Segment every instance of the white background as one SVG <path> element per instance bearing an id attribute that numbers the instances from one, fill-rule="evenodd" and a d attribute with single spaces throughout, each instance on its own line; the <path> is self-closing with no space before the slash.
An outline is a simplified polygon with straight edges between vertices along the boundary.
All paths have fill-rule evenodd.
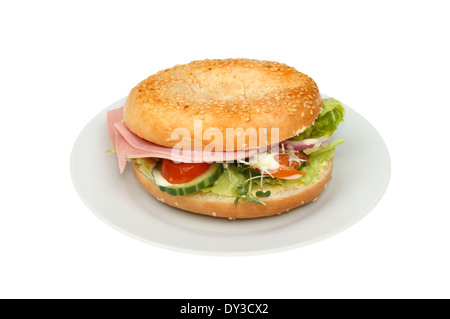
<path id="1" fill-rule="evenodd" d="M 445 1 L 190 1 L 2 1 L 0 5 L 0 57 L 1 131 L 0 298 L 358 298 L 450 298 L 450 219 L 448 174 L 449 80 L 449 7 Z M 77 136 L 90 119 L 107 106 L 126 95 L 134 85 L 156 71 L 196 59 L 244 57 L 279 61 L 292 66 L 314 78 L 322 92 L 341 100 L 369 120 L 385 139 L 392 159 L 391 181 L 383 199 L 364 219 L 340 234 L 307 247 L 272 254 L 244 257 L 214 257 L 185 254 L 151 246 L 124 235 L 102 222 L 81 201 L 72 184 L 69 168 L 70 153 Z"/>

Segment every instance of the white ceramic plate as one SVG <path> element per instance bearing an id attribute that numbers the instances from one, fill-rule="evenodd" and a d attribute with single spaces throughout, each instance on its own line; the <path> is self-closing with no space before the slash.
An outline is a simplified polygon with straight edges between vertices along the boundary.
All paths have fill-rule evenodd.
<path id="1" fill-rule="evenodd" d="M 337 147 L 334 163 L 333 177 L 328 186 L 316 202 L 308 204 L 281 215 L 251 220 L 237 220 L 233 221 L 194 214 L 176 209 L 159 202 L 145 191 L 133 176 L 131 165 L 127 166 L 126 171 L 120 176 L 116 155 L 112 153 L 104 153 L 110 146 L 106 122 L 106 111 L 124 105 L 125 97 L 104 110 L 89 122 L 80 134 L 74 145 L 71 157 L 71 173 L 74 185 L 85 204 L 99 217 L 108 224 L 124 233 L 142 241 L 162 247 L 192 253 L 219 255 L 242 255 L 268 253 L 303 246 L 329 237 L 347 228 L 369 213 L 381 198 L 388 184 L 390 176 L 390 159 L 385 143 L 372 125 L 359 114 L 346 105 L 345 121 L 334 134 L 333 139 L 343 138 L 346 142 Z"/>

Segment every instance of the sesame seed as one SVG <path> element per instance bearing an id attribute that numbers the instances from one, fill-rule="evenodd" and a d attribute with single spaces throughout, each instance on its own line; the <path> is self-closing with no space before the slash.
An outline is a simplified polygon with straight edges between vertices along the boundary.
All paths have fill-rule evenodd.
<path id="1" fill-rule="evenodd" d="M 162 203 L 166 202 L 165 201 L 164 198 L 158 198 L 156 199 Z"/>

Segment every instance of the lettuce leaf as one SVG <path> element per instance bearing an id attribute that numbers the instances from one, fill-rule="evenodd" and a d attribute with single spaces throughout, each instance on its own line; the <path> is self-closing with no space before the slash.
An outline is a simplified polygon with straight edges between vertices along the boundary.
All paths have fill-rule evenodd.
<path id="1" fill-rule="evenodd" d="M 345 110 L 342 104 L 337 100 L 333 98 L 328 98 L 323 100 L 324 104 L 321 112 L 316 120 L 313 125 L 312 125 L 302 133 L 290 139 L 298 141 L 309 138 L 317 138 L 325 136 L 331 136 L 337 128 L 340 123 L 344 121 Z"/>
<path id="2" fill-rule="evenodd" d="M 139 158 L 137 159 L 132 159 L 132 161 L 136 163 L 139 167 L 139 169 L 149 180 L 153 180 L 151 173 L 155 165 L 155 161 L 149 161 L 145 158 Z"/>
<path id="3" fill-rule="evenodd" d="M 238 190 L 238 186 L 244 183 L 247 178 L 245 174 L 238 171 L 237 167 L 233 164 L 226 164 L 224 171 L 218 179 L 211 186 L 204 188 L 199 191 L 204 192 L 211 192 L 222 196 L 235 197 L 239 195 Z"/>
<path id="4" fill-rule="evenodd" d="M 335 147 L 340 144 L 342 144 L 345 140 L 340 139 L 331 143 L 331 144 L 324 148 L 311 153 L 309 159 L 309 165 L 301 168 L 301 171 L 305 171 L 306 175 L 300 178 L 300 180 L 307 185 L 316 182 L 318 178 L 318 172 L 323 162 L 333 159 L 335 152 Z"/>
<path id="5" fill-rule="evenodd" d="M 301 171 L 306 172 L 306 175 L 296 180 L 288 180 L 266 177 L 263 180 L 263 188 L 268 185 L 273 186 L 281 185 L 286 187 L 295 184 L 310 185 L 318 180 L 318 173 L 323 162 L 333 159 L 335 152 L 335 147 L 345 141 L 340 138 L 324 148 L 311 153 L 309 159 L 309 165 L 301 167 Z M 235 164 L 228 164 L 224 171 L 224 172 L 214 184 L 208 187 L 199 190 L 204 193 L 211 192 L 218 195 L 229 197 L 235 197 L 241 195 L 239 192 L 239 188 L 249 177 L 246 172 L 240 172 Z M 252 181 L 254 190 L 260 189 L 260 179 L 255 179 Z"/>

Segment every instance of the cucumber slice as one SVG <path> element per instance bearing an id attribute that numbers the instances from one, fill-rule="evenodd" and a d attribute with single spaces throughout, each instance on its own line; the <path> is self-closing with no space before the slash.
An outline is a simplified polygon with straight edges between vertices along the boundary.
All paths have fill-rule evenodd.
<path id="1" fill-rule="evenodd" d="M 152 170 L 152 178 L 156 185 L 158 185 L 159 189 L 170 194 L 174 196 L 181 196 L 191 194 L 196 192 L 203 188 L 207 187 L 216 181 L 223 172 L 223 163 L 213 163 L 209 169 L 201 175 L 196 178 L 188 183 L 180 184 L 172 184 L 167 181 L 161 174 L 161 162 Z"/>

